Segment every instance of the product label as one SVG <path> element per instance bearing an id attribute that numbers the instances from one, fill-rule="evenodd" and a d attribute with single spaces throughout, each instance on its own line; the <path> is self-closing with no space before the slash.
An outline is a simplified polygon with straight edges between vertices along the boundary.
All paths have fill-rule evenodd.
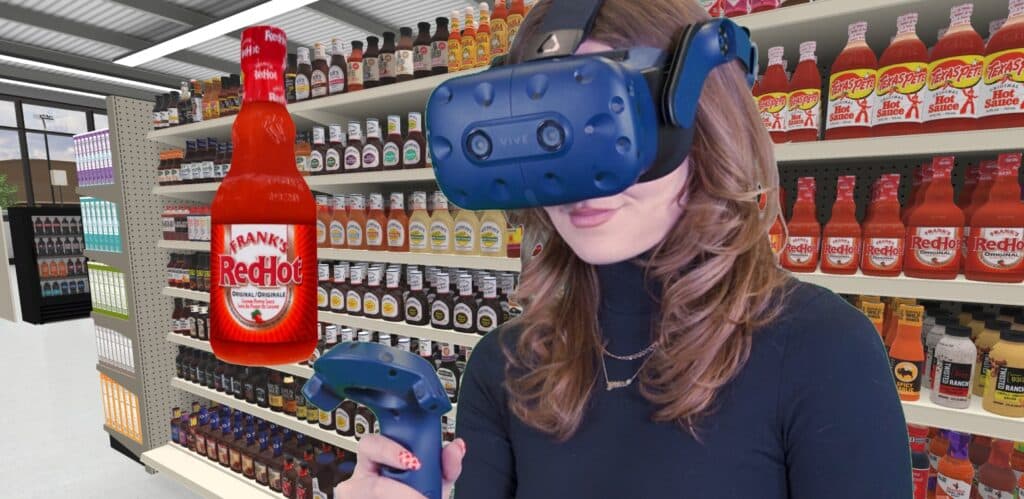
<path id="1" fill-rule="evenodd" d="M 387 230 L 388 246 L 391 248 L 399 248 L 403 246 L 405 242 L 405 226 L 401 221 L 393 219 L 388 221 L 387 226 Z"/>
<path id="2" fill-rule="evenodd" d="M 497 326 L 498 318 L 498 313 L 493 307 L 485 305 L 477 309 L 476 328 L 478 333 L 484 334 L 490 332 Z"/>
<path id="3" fill-rule="evenodd" d="M 397 318 L 401 309 L 400 305 L 396 297 L 391 295 L 384 295 L 381 300 L 381 315 L 386 318 Z"/>
<path id="4" fill-rule="evenodd" d="M 872 123 L 870 111 L 875 104 L 875 91 L 877 80 L 877 72 L 873 69 L 855 69 L 835 73 L 830 76 L 829 91 L 829 99 L 830 105 L 826 125 L 827 129 L 846 127 L 870 127 Z"/>
<path id="5" fill-rule="evenodd" d="M 330 245 L 336 247 L 343 247 L 345 244 L 345 240 L 346 232 L 345 227 L 341 221 L 336 220 L 332 220 L 329 227 L 329 235 Z"/>
<path id="6" fill-rule="evenodd" d="M 456 252 L 473 252 L 475 249 L 475 233 L 473 225 L 465 221 L 460 221 L 455 222 L 454 231 L 454 248 Z"/>
<path id="7" fill-rule="evenodd" d="M 406 140 L 404 145 L 403 160 L 403 165 L 411 166 L 419 164 L 421 156 L 421 150 L 419 142 L 415 140 Z"/>
<path id="8" fill-rule="evenodd" d="M 414 56 L 412 50 L 396 50 L 396 76 L 406 75 L 411 77 L 414 73 Z"/>
<path id="9" fill-rule="evenodd" d="M 345 298 L 344 293 L 341 289 L 333 288 L 330 292 L 329 298 L 330 306 L 331 310 L 340 311 L 345 309 Z"/>
<path id="10" fill-rule="evenodd" d="M 349 247 L 358 247 L 363 245 L 363 227 L 358 221 L 350 220 L 347 224 L 347 243 Z"/>
<path id="11" fill-rule="evenodd" d="M 850 237 L 829 237 L 825 239 L 823 251 L 824 260 L 836 268 L 855 267 L 858 261 L 858 253 L 860 245 L 860 238 Z"/>
<path id="12" fill-rule="evenodd" d="M 386 78 L 392 78 L 396 77 L 396 59 L 394 53 L 388 52 L 390 53 L 381 53 L 379 57 L 379 75 L 381 79 Z"/>
<path id="13" fill-rule="evenodd" d="M 503 249 L 502 244 L 505 238 L 504 231 L 504 227 L 499 226 L 496 222 L 486 221 L 481 224 L 480 233 L 480 249 L 483 254 L 493 256 L 505 256 L 500 254 Z"/>
<path id="14" fill-rule="evenodd" d="M 963 499 L 968 499 L 971 491 L 971 484 L 967 482 L 948 477 L 940 473 L 937 478 L 936 498 Z"/>
<path id="15" fill-rule="evenodd" d="M 328 90 L 330 94 L 338 94 L 344 92 L 346 79 L 344 68 L 333 64 L 329 69 L 328 74 Z"/>
<path id="16" fill-rule="evenodd" d="M 392 167 L 398 165 L 401 152 L 398 144 L 388 141 L 383 147 L 383 167 Z"/>
<path id="17" fill-rule="evenodd" d="M 471 329 L 474 325 L 472 314 L 472 309 L 466 303 L 457 303 L 454 308 L 453 313 L 453 322 L 456 328 L 461 329 Z"/>
<path id="18" fill-rule="evenodd" d="M 317 304 L 318 308 L 322 309 L 326 309 L 328 307 L 329 299 L 327 287 L 322 284 L 318 286 L 317 293 Z"/>
<path id="19" fill-rule="evenodd" d="M 365 230 L 366 244 L 371 249 L 382 247 L 384 243 L 383 241 L 384 235 L 383 227 L 379 221 L 375 219 L 367 219 Z"/>
<path id="20" fill-rule="evenodd" d="M 926 121 L 953 118 L 976 118 L 978 114 L 979 93 L 981 89 L 977 88 L 980 84 L 983 76 L 984 60 L 981 55 L 966 55 L 946 58 L 930 63 L 928 88 L 930 92 L 926 115 Z"/>
<path id="21" fill-rule="evenodd" d="M 328 149 L 324 159 L 325 170 L 328 172 L 337 172 L 341 167 L 341 158 L 338 150 L 332 147 L 333 148 Z"/>
<path id="22" fill-rule="evenodd" d="M 429 63 L 431 68 L 436 67 L 445 67 L 448 63 L 448 44 L 446 40 L 441 40 L 439 41 L 432 41 L 430 48 L 430 59 Z"/>
<path id="23" fill-rule="evenodd" d="M 376 82 L 380 80 L 380 70 L 378 57 L 368 57 L 363 60 L 363 72 L 364 82 Z"/>
<path id="24" fill-rule="evenodd" d="M 430 246 L 432 251 L 447 252 L 451 250 L 451 235 L 450 230 L 447 224 L 443 222 L 432 222 L 430 226 Z"/>
<path id="25" fill-rule="evenodd" d="M 980 483 L 976 485 L 978 494 L 981 499 L 1017 499 L 1012 490 L 998 490 L 989 485 Z"/>
<path id="26" fill-rule="evenodd" d="M 475 40 L 471 39 L 462 44 L 462 66 L 464 69 L 471 68 L 476 66 L 476 58 L 475 60 L 476 53 Z M 466 36 L 462 38 L 466 41 Z"/>
<path id="27" fill-rule="evenodd" d="M 785 257 L 788 262 L 793 265 L 805 265 L 817 257 L 819 250 L 819 237 L 813 237 L 789 236 L 785 252 Z"/>
<path id="28" fill-rule="evenodd" d="M 989 116 L 1024 113 L 1024 48 L 1017 48 L 991 54 L 985 57 L 983 103 L 981 112 L 982 116 Z"/>
<path id="29" fill-rule="evenodd" d="M 912 469 L 913 490 L 912 499 L 926 499 L 928 486 L 928 469 Z"/>
<path id="30" fill-rule="evenodd" d="M 320 151 L 315 150 L 310 153 L 308 164 L 308 168 L 310 172 L 321 172 L 324 168 L 324 164 L 323 157 Z"/>
<path id="31" fill-rule="evenodd" d="M 506 21 L 508 28 L 508 47 L 510 47 L 514 40 L 523 21 L 524 16 L 520 14 L 510 14 L 506 17 Z"/>
<path id="32" fill-rule="evenodd" d="M 308 172 L 308 156 L 296 156 L 296 164 L 298 172 Z"/>
<path id="33" fill-rule="evenodd" d="M 419 321 L 423 319 L 422 312 L 423 314 L 423 305 L 417 297 L 410 296 L 405 299 L 405 320 L 413 322 Z"/>
<path id="34" fill-rule="evenodd" d="M 376 145 L 372 144 L 367 144 L 363 147 L 362 154 L 362 168 L 369 169 L 378 168 L 380 165 L 380 152 Z"/>
<path id="35" fill-rule="evenodd" d="M 477 33 L 476 50 L 475 58 L 478 66 L 485 66 L 490 64 L 491 56 L 490 35 L 483 33 Z"/>
<path id="36" fill-rule="evenodd" d="M 448 48 L 448 64 L 449 72 L 455 72 L 461 69 L 461 43 L 457 38 L 449 41 Z"/>
<path id="37" fill-rule="evenodd" d="M 346 295 L 346 310 L 350 313 L 356 313 L 361 312 L 362 302 L 362 298 L 358 292 L 354 290 L 349 290 Z"/>
<path id="38" fill-rule="evenodd" d="M 262 224 L 215 224 L 212 252 L 214 262 L 212 280 L 214 285 L 211 294 L 211 329 L 228 338 L 237 340 L 254 336 L 263 337 L 296 336 L 305 332 L 293 332 L 302 318 L 299 314 L 288 316 L 288 310 L 312 307 L 315 299 L 315 235 L 313 226 Z"/>
<path id="39" fill-rule="evenodd" d="M 308 77 L 303 74 L 297 74 L 295 78 L 295 88 L 296 100 L 304 100 L 310 98 L 310 82 Z"/>
<path id="40" fill-rule="evenodd" d="M 445 368 L 438 368 L 437 374 L 440 381 L 450 399 L 457 397 L 458 385 L 458 380 L 456 374 L 451 369 Z"/>
<path id="41" fill-rule="evenodd" d="M 1024 409 L 1024 368 L 1016 368 L 1008 367 L 1004 361 L 998 361 L 990 357 L 991 367 L 987 375 L 986 390 L 988 390 L 987 383 L 995 383 L 995 389 L 992 401 L 993 405 L 1009 409 L 1020 410 Z"/>
<path id="42" fill-rule="evenodd" d="M 945 269 L 958 268 L 961 257 L 961 227 L 913 227 L 908 230 L 906 267 L 916 269 Z"/>
<path id="43" fill-rule="evenodd" d="M 371 431 L 370 424 L 366 417 L 362 414 L 357 413 L 354 419 L 354 425 L 355 435 L 359 438 L 361 438 Z"/>
<path id="44" fill-rule="evenodd" d="M 919 393 L 921 388 L 921 374 L 923 367 L 923 362 L 919 361 L 907 361 L 890 357 L 890 363 L 898 391 L 903 394 Z"/>
<path id="45" fill-rule="evenodd" d="M 419 221 L 410 221 L 409 226 L 409 242 L 410 250 L 415 251 L 427 251 L 430 245 L 428 237 L 428 229 L 427 225 Z"/>
<path id="46" fill-rule="evenodd" d="M 506 54 L 508 49 L 508 27 L 505 20 L 500 18 L 491 19 L 491 41 L 490 39 L 491 52 L 493 56 L 497 56 Z"/>
<path id="47" fill-rule="evenodd" d="M 332 418 L 335 412 L 331 411 L 318 411 L 318 421 L 321 427 L 331 427 L 333 423 Z"/>
<path id="48" fill-rule="evenodd" d="M 909 62 L 888 66 L 879 70 L 874 117 L 873 125 L 896 123 L 920 123 L 924 121 L 922 109 L 928 81 L 928 64 L 923 62 Z"/>
<path id="49" fill-rule="evenodd" d="M 320 70 L 313 70 L 310 83 L 311 87 L 311 97 L 319 97 L 327 95 L 328 87 L 328 79 L 327 74 Z"/>
<path id="50" fill-rule="evenodd" d="M 363 310 L 366 315 L 374 316 L 379 314 L 380 310 L 379 305 L 380 305 L 379 298 L 376 294 L 372 292 L 367 292 L 363 297 Z"/>
<path id="51" fill-rule="evenodd" d="M 336 427 L 339 432 L 346 433 L 350 431 L 352 422 L 347 411 L 340 407 L 335 410 L 335 415 Z"/>
<path id="52" fill-rule="evenodd" d="M 787 100 L 788 94 L 785 92 L 774 92 L 763 94 L 757 97 L 757 104 L 759 112 L 765 127 L 771 132 L 785 132 L 788 120 L 787 113 Z"/>
<path id="53" fill-rule="evenodd" d="M 938 394 L 944 398 L 956 400 L 966 400 L 970 398 L 971 379 L 973 374 L 973 365 L 960 363 L 951 362 L 940 358 L 936 361 L 934 377 L 935 381 L 933 385 L 937 388 Z"/>
<path id="54" fill-rule="evenodd" d="M 787 131 L 803 130 L 819 130 L 821 114 L 821 89 L 802 89 L 791 92 L 787 95 L 786 128 Z"/>
<path id="55" fill-rule="evenodd" d="M 359 148 L 355 146 L 349 146 L 345 148 L 344 157 L 344 169 L 347 171 L 358 170 L 361 166 L 361 152 Z"/>
<path id="56" fill-rule="evenodd" d="M 349 86 L 364 86 L 364 76 L 363 63 L 360 61 L 348 61 L 348 80 Z"/>
<path id="57" fill-rule="evenodd" d="M 432 62 L 431 55 L 431 47 L 426 45 L 419 45 L 414 47 L 413 56 L 413 63 L 414 71 L 430 71 Z"/>
<path id="58" fill-rule="evenodd" d="M 898 267 L 902 263 L 903 255 L 903 239 L 895 238 L 867 238 L 863 244 L 864 252 L 862 266 L 867 267 L 873 270 L 891 270 Z"/>
<path id="59" fill-rule="evenodd" d="M 447 325 L 451 322 L 450 315 L 450 309 L 448 303 L 441 300 L 436 300 L 431 305 L 431 323 L 437 326 L 443 326 Z"/>
<path id="60" fill-rule="evenodd" d="M 968 240 L 967 251 L 967 268 L 974 270 L 993 270 L 1007 272 L 1019 271 L 1024 264 L 1024 228 L 973 228 Z"/>

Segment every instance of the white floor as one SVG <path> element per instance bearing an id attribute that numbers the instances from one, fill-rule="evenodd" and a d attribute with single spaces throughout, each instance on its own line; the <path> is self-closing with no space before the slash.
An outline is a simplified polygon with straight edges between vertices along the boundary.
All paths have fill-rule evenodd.
<path id="1" fill-rule="evenodd" d="M 58 497 L 120 499 L 141 498 L 152 499 L 196 497 L 170 477 L 148 474 L 143 466 L 110 448 L 108 434 L 102 430 L 104 419 L 101 404 L 92 319 L 88 319 L 38 326 L 25 323 L 11 323 L 0 318 L 0 361 L 5 377 L 3 391 L 4 407 L 0 415 L 0 497 L 21 498 L 51 498 Z"/>

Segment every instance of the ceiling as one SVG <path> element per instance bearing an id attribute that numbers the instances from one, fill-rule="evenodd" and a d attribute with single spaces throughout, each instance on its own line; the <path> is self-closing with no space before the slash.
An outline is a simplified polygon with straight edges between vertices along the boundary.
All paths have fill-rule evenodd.
<path id="1" fill-rule="evenodd" d="M 91 75 L 68 75 L 60 68 L 69 68 L 172 88 L 179 88 L 181 80 L 198 79 L 238 72 L 239 32 L 231 33 L 136 67 L 117 65 L 114 60 L 262 3 L 258 0 L 0 0 L 0 78 L 28 82 L 105 95 L 109 94 L 151 99 L 156 89 L 142 89 Z M 337 37 L 348 42 L 386 31 L 447 15 L 453 10 L 478 5 L 474 0 L 321 0 L 263 22 L 285 29 L 292 53 L 298 46 L 308 46 Z M 2 56 L 48 63 L 58 67 L 42 68 Z"/>

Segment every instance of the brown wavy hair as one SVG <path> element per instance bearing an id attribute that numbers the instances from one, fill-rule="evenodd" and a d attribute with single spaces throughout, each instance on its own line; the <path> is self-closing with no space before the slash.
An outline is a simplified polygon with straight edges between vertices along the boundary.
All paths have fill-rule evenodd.
<path id="1" fill-rule="evenodd" d="M 689 160 L 689 174 L 679 198 L 685 209 L 675 226 L 641 263 L 649 279 L 661 284 L 660 313 L 651 338 L 660 344 L 640 373 L 640 391 L 657 409 L 652 418 L 658 422 L 675 421 L 697 437 L 696 424 L 713 410 L 716 393 L 739 373 L 749 357 L 754 330 L 776 318 L 788 277 L 779 269 L 766 234 L 778 212 L 778 178 L 772 144 L 756 110 L 739 62 L 716 68 L 707 79 L 698 106 L 695 137 Z M 522 331 L 514 346 L 505 349 L 510 410 L 528 426 L 566 441 L 578 428 L 600 373 L 602 342 L 597 319 L 599 285 L 595 269 L 577 257 L 556 231 L 542 208 L 515 214 L 527 226 L 527 240 L 545 240 L 543 251 L 525 265 L 517 295 L 526 308 L 517 325 Z M 710 18 L 693 0 L 606 0 L 589 37 L 617 48 L 647 46 L 668 49 L 685 26 Z M 520 40 L 535 32 L 551 1 L 541 0 L 521 26 Z M 511 47 L 509 64 L 522 60 L 522 46 Z M 768 198 L 764 211 L 757 205 L 761 195 Z"/>

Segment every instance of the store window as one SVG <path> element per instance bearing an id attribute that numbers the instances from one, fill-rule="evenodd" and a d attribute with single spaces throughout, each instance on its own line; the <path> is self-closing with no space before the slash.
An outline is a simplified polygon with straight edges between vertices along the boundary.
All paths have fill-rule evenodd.
<path id="1" fill-rule="evenodd" d="M 77 202 L 77 195 L 74 190 L 77 185 L 74 157 L 73 142 L 72 136 L 49 134 L 45 134 L 33 132 L 26 132 L 26 137 L 34 196 L 36 203 L 46 204 L 56 202 Z M 67 186 L 54 185 L 51 191 L 51 171 L 65 171 Z M 46 160 L 49 153 L 49 162 Z"/>
<path id="2" fill-rule="evenodd" d="M 25 188 L 26 183 L 23 172 L 23 167 L 17 130 L 0 129 L 0 177 L 5 178 L 0 184 L 0 207 L 6 207 L 18 203 L 23 203 L 27 201 L 27 196 Z M 12 193 L 11 188 L 15 189 Z"/>
<path id="3" fill-rule="evenodd" d="M 94 130 L 98 130 L 105 129 L 109 128 L 108 117 L 106 114 L 95 113 L 93 114 L 94 124 Z"/>
<path id="4" fill-rule="evenodd" d="M 16 127 L 17 123 L 15 109 L 15 104 L 13 101 L 5 100 L 0 100 L 0 127 Z"/>
<path id="5" fill-rule="evenodd" d="M 25 103 L 22 108 L 24 118 L 25 128 L 29 129 L 76 134 L 88 131 L 86 113 L 85 111 L 72 110 L 49 106 L 45 106 Z M 43 120 L 44 115 L 53 119 Z M 46 121 L 45 126 L 42 121 Z"/>

